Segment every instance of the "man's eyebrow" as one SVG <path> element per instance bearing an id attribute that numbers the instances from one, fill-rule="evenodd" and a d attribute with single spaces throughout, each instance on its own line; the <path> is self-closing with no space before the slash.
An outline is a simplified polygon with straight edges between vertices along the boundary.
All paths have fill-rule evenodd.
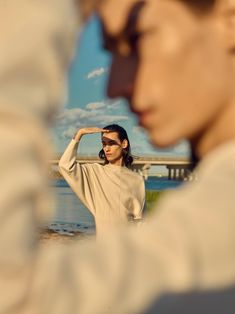
<path id="1" fill-rule="evenodd" d="M 139 16 L 146 2 L 142 0 L 142 1 L 137 2 L 132 8 L 129 14 L 128 19 L 126 25 L 125 25 L 122 33 L 125 35 L 126 33 L 128 37 L 134 33 L 136 32 L 137 24 Z"/>
<path id="2" fill-rule="evenodd" d="M 119 40 L 121 38 L 125 38 L 127 39 L 131 37 L 136 34 L 136 32 L 137 24 L 140 13 L 146 2 L 142 0 L 134 4 L 131 10 L 130 10 L 128 18 L 126 23 L 121 31 L 116 35 L 112 35 L 108 33 L 105 27 L 104 23 L 101 22 L 103 37 L 104 48 L 108 48 L 111 46 L 115 45 L 115 42 Z"/>

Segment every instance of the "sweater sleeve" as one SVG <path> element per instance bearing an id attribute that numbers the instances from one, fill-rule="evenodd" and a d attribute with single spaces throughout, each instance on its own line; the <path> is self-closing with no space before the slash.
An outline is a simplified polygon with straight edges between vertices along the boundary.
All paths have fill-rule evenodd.
<path id="1" fill-rule="evenodd" d="M 136 189 L 138 191 L 137 196 L 138 194 L 137 202 L 134 207 L 133 214 L 133 218 L 135 222 L 136 223 L 137 223 L 141 222 L 143 218 L 143 214 L 145 209 L 145 187 L 144 180 L 141 176 L 138 185 Z"/>
<path id="2" fill-rule="evenodd" d="M 70 186 L 74 192 L 87 208 L 94 214 L 95 209 L 94 205 L 94 201 L 92 185 L 92 181 L 90 178 L 90 170 L 87 164 L 82 165 L 76 161 L 78 147 L 79 143 L 72 139 L 67 147 L 59 162 L 59 168 L 60 172 L 64 178 Z"/>

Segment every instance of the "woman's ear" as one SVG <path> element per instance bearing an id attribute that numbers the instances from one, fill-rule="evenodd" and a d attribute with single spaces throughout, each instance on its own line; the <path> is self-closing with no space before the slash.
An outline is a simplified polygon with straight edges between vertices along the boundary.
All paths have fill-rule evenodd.
<path id="1" fill-rule="evenodd" d="M 125 139 L 124 139 L 121 145 L 123 149 L 126 149 L 128 146 L 128 141 Z"/>

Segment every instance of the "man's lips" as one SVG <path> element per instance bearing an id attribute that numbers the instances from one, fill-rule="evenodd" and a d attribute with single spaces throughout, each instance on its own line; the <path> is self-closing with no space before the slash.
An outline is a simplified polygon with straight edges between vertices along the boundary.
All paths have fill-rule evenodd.
<path id="1" fill-rule="evenodd" d="M 149 107 L 142 110 L 140 108 L 136 108 L 135 104 L 133 103 L 131 99 L 129 99 L 130 110 L 137 116 L 139 121 L 139 125 L 143 127 L 148 128 L 151 126 L 149 125 L 153 125 L 153 116 L 154 112 L 153 108 Z"/>
<path id="2" fill-rule="evenodd" d="M 138 117 L 140 127 L 141 126 L 147 128 L 152 128 L 150 127 L 154 124 L 153 117 L 153 112 L 151 111 L 144 111 L 142 112 L 136 112 L 136 113 Z"/>

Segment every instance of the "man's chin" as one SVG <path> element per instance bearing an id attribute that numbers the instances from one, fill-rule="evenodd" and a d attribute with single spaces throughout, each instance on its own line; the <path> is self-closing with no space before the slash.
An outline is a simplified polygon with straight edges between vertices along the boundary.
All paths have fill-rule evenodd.
<path id="1" fill-rule="evenodd" d="M 147 131 L 148 134 L 150 139 L 151 144 L 156 147 L 162 149 L 166 149 L 174 146 L 178 144 L 179 140 L 178 142 L 175 138 L 168 138 L 165 136 L 159 136 L 161 135 L 154 133 L 156 132 L 151 132 Z"/>

